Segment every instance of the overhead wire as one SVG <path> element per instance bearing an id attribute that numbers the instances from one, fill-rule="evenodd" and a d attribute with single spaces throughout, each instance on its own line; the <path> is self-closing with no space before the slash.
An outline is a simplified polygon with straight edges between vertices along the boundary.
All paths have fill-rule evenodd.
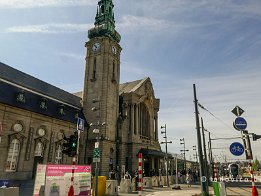
<path id="1" fill-rule="evenodd" d="M 238 133 L 239 132 L 234 129 L 229 125 L 221 119 L 220 118 L 216 116 L 206 108 L 202 105 L 199 103 L 198 104 L 199 107 L 207 112 L 212 116 L 219 121 L 228 128 Z"/>

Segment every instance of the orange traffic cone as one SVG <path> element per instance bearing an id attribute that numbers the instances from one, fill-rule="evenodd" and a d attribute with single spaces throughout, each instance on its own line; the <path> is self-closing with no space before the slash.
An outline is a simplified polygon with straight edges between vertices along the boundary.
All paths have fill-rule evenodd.
<path id="1" fill-rule="evenodd" d="M 71 185 L 69 189 L 68 196 L 74 196 L 74 189 L 72 185 Z"/>
<path id="2" fill-rule="evenodd" d="M 252 196 L 258 196 L 258 192 L 255 186 L 252 186 Z"/>

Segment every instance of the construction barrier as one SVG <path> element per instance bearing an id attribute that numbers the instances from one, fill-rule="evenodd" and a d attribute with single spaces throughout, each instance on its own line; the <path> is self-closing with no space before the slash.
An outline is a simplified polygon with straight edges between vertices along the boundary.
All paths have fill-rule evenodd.
<path id="1" fill-rule="evenodd" d="M 118 195 L 118 184 L 117 180 L 107 180 L 106 183 L 106 195 L 110 196 L 109 195 L 115 196 L 113 195 Z"/>
<path id="2" fill-rule="evenodd" d="M 104 196 L 106 192 L 106 176 L 98 176 L 98 196 Z M 93 181 L 92 196 L 96 195 L 95 194 L 96 180 L 96 179 L 94 176 Z"/>
<path id="3" fill-rule="evenodd" d="M 167 180 L 166 176 L 161 176 L 161 184 L 159 185 L 163 186 L 167 186 Z"/>
<path id="4" fill-rule="evenodd" d="M 8 188 L 0 188 L 0 196 L 19 196 L 19 187 L 10 187 Z"/>
<path id="5" fill-rule="evenodd" d="M 122 193 L 131 193 L 132 191 L 132 186 L 131 179 L 126 179 L 122 178 L 120 184 L 120 188 L 119 192 Z"/>
<path id="6" fill-rule="evenodd" d="M 159 177 L 157 176 L 153 176 L 152 179 L 152 186 L 154 187 L 158 187 L 159 185 Z"/>
<path id="7" fill-rule="evenodd" d="M 150 177 L 143 177 L 143 188 L 147 188 L 151 189 L 152 187 L 152 178 Z"/>
<path id="8" fill-rule="evenodd" d="M 175 184 L 174 183 L 174 176 L 169 175 L 168 177 L 169 181 L 169 185 Z"/>
<path id="9" fill-rule="evenodd" d="M 222 181 L 223 182 L 219 182 L 220 196 L 227 196 L 226 191 L 225 183 Z"/>

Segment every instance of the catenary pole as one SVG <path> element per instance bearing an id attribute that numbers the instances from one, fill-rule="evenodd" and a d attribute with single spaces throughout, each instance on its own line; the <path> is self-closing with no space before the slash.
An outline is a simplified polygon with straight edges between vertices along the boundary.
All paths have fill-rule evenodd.
<path id="1" fill-rule="evenodd" d="M 204 168 L 207 180 L 206 181 L 206 191 L 208 195 L 209 193 L 209 188 L 208 190 L 209 182 L 209 175 L 208 168 L 207 155 L 206 150 L 205 137 L 205 133 L 204 133 L 205 131 L 203 122 L 203 118 L 201 116 L 201 120 L 202 136 L 203 141 L 204 157 Z"/>
<path id="2" fill-rule="evenodd" d="M 201 192 L 203 196 L 205 196 L 207 195 L 206 188 L 206 181 L 201 179 L 203 178 L 201 177 L 205 176 L 205 174 L 203 164 L 202 147 L 201 140 L 200 127 L 199 122 L 199 118 L 198 113 L 199 115 L 198 108 L 198 101 L 196 95 L 196 88 L 195 84 L 193 84 L 194 98 L 195 112 L 196 124 L 197 136 L 198 146 L 199 162 L 200 169 L 201 185 Z"/>

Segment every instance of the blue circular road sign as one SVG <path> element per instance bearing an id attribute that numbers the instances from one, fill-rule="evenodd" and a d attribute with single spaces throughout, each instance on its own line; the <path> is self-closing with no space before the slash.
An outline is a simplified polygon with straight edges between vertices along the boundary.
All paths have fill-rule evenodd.
<path id="1" fill-rule="evenodd" d="M 244 147 L 241 143 L 237 142 L 235 142 L 231 144 L 230 147 L 230 151 L 233 155 L 237 156 L 241 156 L 244 152 Z"/>
<path id="2" fill-rule="evenodd" d="M 245 130 L 247 127 L 247 123 L 245 119 L 241 117 L 237 117 L 234 122 L 234 125 L 236 129 L 241 130 Z"/>

